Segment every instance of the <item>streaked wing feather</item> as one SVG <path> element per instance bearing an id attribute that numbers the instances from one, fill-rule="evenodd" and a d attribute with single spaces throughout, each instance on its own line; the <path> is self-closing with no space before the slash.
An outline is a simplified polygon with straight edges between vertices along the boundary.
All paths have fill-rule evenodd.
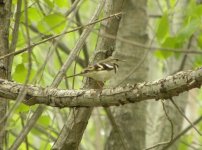
<path id="1" fill-rule="evenodd" d="M 90 77 L 94 79 L 99 81 L 103 81 L 103 82 L 107 80 L 111 77 L 116 74 L 119 66 L 115 62 L 119 60 L 117 59 L 113 59 L 113 61 L 110 61 L 110 59 L 102 61 L 100 61 L 100 62 L 90 66 L 84 69 L 81 73 L 74 75 L 72 76 L 82 75 L 80 76 Z M 70 77 L 72 77 L 71 75 Z"/>

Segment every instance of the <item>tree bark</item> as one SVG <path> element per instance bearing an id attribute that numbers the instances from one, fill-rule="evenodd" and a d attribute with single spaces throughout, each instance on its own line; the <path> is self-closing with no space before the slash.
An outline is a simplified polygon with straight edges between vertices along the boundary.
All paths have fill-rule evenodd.
<path id="1" fill-rule="evenodd" d="M 62 130 L 60 135 L 53 147 L 53 149 L 73 149 L 71 150 L 78 149 L 79 145 L 85 129 L 86 129 L 87 124 L 93 109 L 92 107 L 88 108 L 82 108 L 76 109 L 71 111 L 70 115 L 63 129 Z M 96 51 L 99 51 L 95 55 L 94 61 L 96 62 L 97 61 L 105 58 L 111 55 L 110 49 L 105 49 L 107 48 L 111 46 L 111 47 L 113 51 L 113 47 L 114 39 L 113 41 L 112 39 L 110 43 L 106 43 L 110 40 L 102 37 L 100 37 L 97 44 Z M 101 32 L 113 31 L 113 35 L 116 35 L 117 31 L 117 27 L 119 22 L 119 19 L 117 23 L 113 23 L 116 22 L 117 18 L 113 19 L 107 20 L 104 23 L 105 27 L 101 28 Z M 105 1 L 105 6 L 108 7 L 107 12 L 104 12 L 106 16 L 110 15 L 114 12 L 119 12 L 119 7 L 110 7 L 114 5 L 107 6 L 107 5 L 112 2 Z M 89 80 L 85 86 L 85 88 L 100 88 L 95 81 Z M 102 4 L 103 6 L 103 1 Z M 111 25 L 113 24 L 114 26 Z"/>
<path id="2" fill-rule="evenodd" d="M 26 85 L 27 93 L 25 94 L 25 98 L 24 103 L 28 105 L 43 104 L 55 107 L 95 107 L 102 106 L 106 107 L 111 106 L 117 106 L 126 104 L 131 103 L 135 103 L 151 99 L 159 100 L 160 99 L 169 99 L 172 97 L 177 96 L 181 93 L 185 92 L 194 88 L 200 88 L 202 81 L 202 69 L 198 68 L 197 70 L 193 71 L 189 70 L 180 72 L 172 76 L 169 76 L 153 82 L 146 82 L 133 84 L 129 84 L 124 86 L 120 86 L 115 88 L 106 88 L 102 90 L 92 87 L 92 89 L 72 90 L 63 90 L 55 88 L 49 89 L 51 88 L 44 88 L 32 85 Z M 0 79 L 0 97 L 9 98 L 7 99 L 15 100 L 23 87 L 23 85 L 15 82 Z"/>
<path id="3" fill-rule="evenodd" d="M 123 133 L 124 137 L 128 143 L 129 149 L 134 150 L 138 150 L 143 149 L 145 145 L 146 111 L 146 102 L 142 102 L 135 105 L 128 105 L 116 108 L 115 107 L 114 113 L 116 121 L 120 128 Z M 110 86 L 114 87 L 118 84 L 123 80 L 122 85 L 128 83 L 135 83 L 147 80 L 147 73 L 148 69 L 147 64 L 147 59 L 145 56 L 145 50 L 136 47 L 123 42 L 117 41 L 115 54 L 115 57 L 121 58 L 127 62 L 122 67 L 121 65 L 117 76 L 115 76 L 111 82 Z M 146 11 L 147 1 L 145 0 L 128 0 L 124 2 L 123 10 L 124 14 L 121 20 L 119 28 L 118 35 L 116 36 L 132 41 L 136 41 L 143 44 L 147 44 L 147 35 L 146 31 L 147 25 L 147 15 Z M 123 145 L 117 132 L 113 128 L 112 130 L 106 144 L 105 149 L 108 150 L 119 150 L 124 149 Z M 142 60 L 142 63 L 138 70 L 135 71 L 131 76 L 126 79 L 124 79 L 134 68 L 139 66 L 134 66 L 134 64 L 139 64 Z M 132 127 L 131 124 L 136 124 Z"/>
<path id="4" fill-rule="evenodd" d="M 12 1 L 10 0 L 6 0 L 8 1 L 1 1 L 0 6 L 0 56 L 3 56 L 9 52 L 9 29 L 10 23 L 11 7 Z M 5 59 L 0 60 L 0 78 L 4 79 L 8 79 L 8 60 L 7 58 Z M 0 149 L 3 149 L 3 146 L 6 139 L 6 133 L 5 128 L 6 118 L 4 121 L 0 122 Z M 0 112 L 1 116 L 0 118 L 2 118 L 6 115 L 6 111 L 8 106 L 8 101 L 7 101 L 3 98 L 1 98 L 0 101 Z"/>
<path id="5" fill-rule="evenodd" d="M 147 147 L 149 147 L 164 142 L 168 144 L 170 140 L 180 133 L 182 127 L 183 121 L 183 117 L 179 112 L 175 106 L 169 101 L 163 101 L 165 108 L 163 108 L 162 103 L 163 102 L 156 103 L 156 101 L 150 103 L 148 111 L 153 113 L 148 113 L 148 125 L 149 123 L 148 130 L 149 135 L 148 133 Z M 182 25 L 183 17 L 184 17 L 182 9 L 186 7 L 187 1 L 179 1 L 175 7 L 175 12 L 173 16 L 171 14 L 169 17 L 170 23 L 170 33 L 171 35 L 175 35 Z M 187 64 L 187 63 L 182 64 L 183 60 L 186 56 L 186 53 L 185 55 L 181 54 L 181 55 L 178 59 L 174 56 L 166 60 L 165 67 L 164 71 L 162 76 L 169 75 L 182 70 L 187 69 L 189 68 Z M 187 101 L 187 92 L 186 92 L 174 98 L 175 101 L 179 108 L 184 112 L 185 112 L 186 105 Z M 178 142 L 174 142 L 171 147 L 170 145 L 170 150 L 177 150 L 178 148 Z M 158 68 L 153 68 L 151 72 L 151 74 L 156 74 L 156 72 L 160 72 L 161 71 L 156 69 Z M 156 147 L 157 150 L 161 150 L 167 144 Z M 167 114 L 170 119 L 170 122 L 168 119 L 165 113 L 167 113 Z M 156 64 L 150 64 L 153 66 Z M 172 121 L 172 126 L 171 124 Z"/>

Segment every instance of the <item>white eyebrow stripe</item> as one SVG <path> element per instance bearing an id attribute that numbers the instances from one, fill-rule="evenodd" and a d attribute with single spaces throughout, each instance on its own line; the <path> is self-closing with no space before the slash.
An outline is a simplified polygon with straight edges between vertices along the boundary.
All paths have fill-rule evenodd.
<path id="1" fill-rule="evenodd" d="M 101 64 L 97 64 L 98 68 L 98 70 L 103 70 L 104 68 Z"/>
<path id="2" fill-rule="evenodd" d="M 115 68 L 112 66 L 113 65 L 105 64 L 105 66 L 111 69 Z"/>

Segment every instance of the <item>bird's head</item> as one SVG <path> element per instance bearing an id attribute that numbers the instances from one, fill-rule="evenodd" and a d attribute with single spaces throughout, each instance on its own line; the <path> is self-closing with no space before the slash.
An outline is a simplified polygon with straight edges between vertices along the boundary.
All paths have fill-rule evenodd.
<path id="1" fill-rule="evenodd" d="M 98 63 L 113 63 L 117 64 L 119 62 L 127 62 L 124 60 L 120 60 L 122 59 L 116 58 L 111 56 L 111 57 L 106 58 L 108 59 L 102 60 Z"/>

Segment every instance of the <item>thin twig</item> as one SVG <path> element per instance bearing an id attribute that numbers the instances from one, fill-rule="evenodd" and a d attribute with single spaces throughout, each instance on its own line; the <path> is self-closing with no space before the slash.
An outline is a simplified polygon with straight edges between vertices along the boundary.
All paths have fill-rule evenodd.
<path id="1" fill-rule="evenodd" d="M 24 0 L 24 8 L 25 6 L 24 10 L 25 8 L 24 14 L 25 12 L 25 24 L 26 34 L 27 44 L 29 48 L 28 49 L 28 69 L 26 78 L 25 83 L 26 85 L 29 81 L 29 79 L 31 75 L 32 63 L 31 53 L 32 54 L 31 42 L 29 30 L 28 23 L 28 7 L 27 0 Z"/>
<path id="2" fill-rule="evenodd" d="M 103 19 L 96 20 L 88 24 L 81 26 L 65 32 L 54 36 L 48 38 L 41 41 L 37 43 L 33 44 L 29 47 L 24 48 L 15 52 L 10 53 L 0 57 L 0 61 L 1 60 L 10 56 L 14 55 L 14 56 L 22 53 L 26 51 L 30 48 L 31 48 L 31 49 L 38 45 L 42 44 L 48 41 L 56 38 L 69 33 L 76 31 L 80 29 L 89 27 L 90 26 L 103 21 L 109 19 L 113 17 L 116 17 L 122 14 L 123 13 L 118 13 L 111 15 L 107 17 L 101 18 Z"/>
<path id="3" fill-rule="evenodd" d="M 1 56 L 6 54 L 9 53 L 9 31 L 11 16 L 12 1 L 10 0 L 5 1 L 1 0 L 0 7 L 0 54 Z M 0 123 L 0 149 L 7 149 L 8 145 L 8 139 L 6 127 L 7 120 L 3 121 L 5 122 Z M 0 76 L 0 77 L 4 79 L 8 79 L 10 75 L 8 77 L 8 59 L 3 60 L 5 61 L 1 61 Z M 0 103 L 0 110 L 1 118 L 4 117 L 5 117 L 8 107 L 8 102 L 5 101 L 5 99 L 1 98 Z"/>
<path id="4" fill-rule="evenodd" d="M 54 40 L 50 40 L 49 42 L 53 42 L 53 43 L 57 42 L 57 44 L 58 42 L 57 47 L 61 49 L 60 50 L 64 52 L 65 54 L 69 55 L 71 50 L 63 43 L 62 42 L 57 40 L 58 39 L 52 39 Z M 38 30 L 35 26 L 31 25 L 29 26 L 32 31 L 39 34 L 41 36 L 46 36 Z M 78 59 L 76 59 L 78 63 L 81 67 L 85 67 L 85 65 L 84 60 L 79 57 L 76 58 Z"/>
<path id="5" fill-rule="evenodd" d="M 22 113 L 20 113 L 21 124 L 24 129 L 25 123 L 24 122 L 24 118 Z M 29 144 L 27 136 L 26 135 L 24 142 L 25 140 L 26 150 L 29 150 Z"/>
<path id="6" fill-rule="evenodd" d="M 88 65 L 89 61 L 89 55 L 87 46 L 86 42 L 85 42 L 82 49 L 83 49 L 84 58 L 85 62 L 85 67 Z M 79 26 L 82 26 L 81 20 L 78 9 L 77 9 L 75 13 L 75 16 L 77 28 Z M 83 30 L 84 29 L 80 29 L 81 30 L 78 30 L 80 36 L 82 34 Z M 76 0 L 70 0 L 75 3 Z"/>
<path id="7" fill-rule="evenodd" d="M 113 116 L 111 111 L 110 108 L 106 107 L 104 107 L 104 109 L 112 126 L 115 131 L 117 132 L 121 142 L 124 149 L 124 150 L 128 150 L 129 148 L 129 146 L 127 142 L 124 138 L 124 135 L 122 131 L 118 125 L 117 124 L 115 120 L 114 116 Z"/>
<path id="8" fill-rule="evenodd" d="M 66 17 L 74 11 L 80 1 L 81 0 L 75 0 L 72 5 L 70 9 L 69 8 L 65 14 L 65 18 Z"/>
<path id="9" fill-rule="evenodd" d="M 172 147 L 172 143 L 173 144 L 181 137 L 186 134 L 189 130 L 193 128 L 192 125 L 190 125 L 187 127 L 176 136 L 168 145 L 163 148 L 163 150 L 167 150 L 171 145 Z M 202 116 L 200 116 L 200 117 L 196 119 L 193 123 L 193 125 L 195 125 L 202 121 Z"/>
<path id="10" fill-rule="evenodd" d="M 16 46 L 18 39 L 19 26 L 20 22 L 21 12 L 22 0 L 18 0 L 17 3 L 17 7 L 15 15 L 15 19 L 14 28 L 12 34 L 12 38 L 10 46 L 9 53 L 14 52 L 16 48 Z M 11 74 L 13 59 L 12 55 L 11 57 L 9 57 L 8 72 L 8 77 L 9 75 L 8 79 L 10 80 L 11 78 Z"/>
<path id="11" fill-rule="evenodd" d="M 171 143 L 173 139 L 174 133 L 174 127 L 172 121 L 169 116 L 166 110 L 164 102 L 161 100 L 161 101 L 165 115 L 166 115 L 166 117 L 170 123 L 171 127 L 171 135 L 170 140 L 165 142 L 159 143 L 150 147 L 145 149 L 145 150 L 149 150 L 157 147 Z"/>
<path id="12" fill-rule="evenodd" d="M 199 150 L 199 148 L 195 147 L 194 146 L 189 144 L 184 141 L 180 141 L 180 142 L 190 148 L 187 149 L 189 149 L 192 150 L 190 149 L 195 150 Z"/>
<path id="13" fill-rule="evenodd" d="M 53 54 L 57 48 L 59 41 L 61 41 L 61 40 L 63 36 L 60 36 L 54 43 L 52 50 L 53 49 L 52 51 L 50 47 L 49 49 L 49 53 L 48 53 L 44 63 L 40 69 L 38 71 L 36 75 L 40 72 L 44 70 L 46 65 L 50 59 Z M 69 26 L 66 26 L 62 33 L 66 32 Z M 54 41 L 54 40 L 55 39 L 51 40 Z"/>
<path id="14" fill-rule="evenodd" d="M 60 54 L 58 50 L 56 48 L 56 53 L 58 60 L 60 64 L 61 67 L 63 64 L 63 62 Z M 69 89 L 68 79 L 66 78 L 66 74 L 64 79 L 65 81 L 66 90 L 67 89 Z M 76 56 L 76 58 L 77 58 L 77 57 Z"/>
<path id="15" fill-rule="evenodd" d="M 29 131 L 33 126 L 34 124 L 38 119 L 41 115 L 45 107 L 41 105 L 37 108 L 37 110 L 33 115 L 31 119 L 33 118 L 32 123 L 31 121 L 30 125 L 28 124 L 23 128 L 24 132 L 25 133 L 21 135 L 21 134 L 19 135 L 14 143 L 11 147 L 11 149 L 17 149 L 22 142 L 23 138 L 26 136 Z M 41 68 L 40 70 L 39 68 L 39 71 L 43 70 L 46 64 L 50 57 L 53 53 L 55 51 L 50 51 L 50 50 L 49 48 L 49 52 L 45 61 Z M 54 49 L 57 45 L 57 43 L 54 43 Z"/>
<path id="16" fill-rule="evenodd" d="M 73 74 L 76 74 L 77 63 L 75 59 L 73 71 Z M 72 89 L 74 89 L 75 83 L 75 75 L 72 79 Z M 80 52 L 79 51 L 79 53 L 80 53 Z M 79 57 L 79 54 L 78 55 Z"/>
<path id="17" fill-rule="evenodd" d="M 176 107 L 179 112 L 190 124 L 191 126 L 192 124 L 192 128 L 194 128 L 197 133 L 201 136 L 202 136 L 202 134 L 200 132 L 194 125 L 186 116 L 177 105 L 173 100 L 171 97 L 170 100 L 175 107 Z"/>
<path id="18" fill-rule="evenodd" d="M 38 0 L 35 1 L 38 7 L 38 8 L 43 15 L 46 16 L 46 14 L 42 6 L 41 5 L 42 1 Z M 43 6 L 44 6 L 44 5 L 43 4 Z"/>
<path id="19" fill-rule="evenodd" d="M 36 122 L 41 115 L 45 107 L 44 105 L 39 105 L 39 106 L 36 110 L 35 112 L 38 112 L 36 113 L 34 113 L 30 119 L 28 121 L 26 125 L 23 129 L 23 132 L 22 132 L 18 135 L 16 139 L 9 149 L 10 150 L 14 150 L 18 149 L 18 148 L 23 141 L 23 140 L 26 136 L 30 130 Z"/>
<path id="20" fill-rule="evenodd" d="M 38 150 L 38 148 L 34 147 L 38 145 L 34 145 L 30 143 L 28 143 L 30 148 L 34 149 L 32 150 Z M 17 135 L 16 131 L 11 130 L 11 131 L 8 132 L 12 135 L 12 136 L 17 137 Z"/>
<path id="21" fill-rule="evenodd" d="M 186 60 L 187 62 L 188 55 L 185 53 L 180 64 L 180 66 L 177 70 L 172 73 L 173 74 L 177 73 L 178 72 L 183 70 L 185 66 Z M 189 39 L 187 47 L 187 50 L 190 50 L 194 36 L 193 34 Z"/>
<path id="22" fill-rule="evenodd" d="M 78 8 L 75 6 L 77 6 L 80 0 L 76 0 L 78 1 L 71 5 L 71 6 L 67 11 L 64 16 L 65 16 L 66 19 L 69 20 L 71 20 L 67 17 L 76 9 L 74 8 Z M 52 30 L 58 27 L 62 24 L 66 22 L 66 20 L 63 21 L 55 25 L 48 30 Z M 44 15 L 45 15 L 45 14 L 44 13 Z M 67 18 L 68 18 L 69 19 L 67 19 Z"/>
<path id="23" fill-rule="evenodd" d="M 95 24 L 99 22 L 121 14 L 122 13 L 111 15 L 102 19 L 98 20 L 97 19 L 100 13 L 101 9 L 100 7 L 98 10 L 93 16 L 90 20 L 90 23 L 84 26 L 76 28 L 70 31 L 65 32 L 61 34 L 51 37 L 40 42 L 38 44 L 40 44 L 55 38 L 77 30 L 81 28 L 87 27 L 89 28 L 85 29 L 80 38 L 77 42 L 74 48 L 71 52 L 68 58 L 65 62 L 56 76 L 50 87 L 52 88 L 56 88 L 59 84 L 62 81 L 64 72 L 66 72 L 76 57 L 78 52 L 79 52 L 81 47 L 82 47 L 85 40 L 90 33 Z M 13 150 L 18 149 L 24 138 L 29 132 L 32 128 L 36 122 L 42 114 L 45 108 L 45 106 L 43 105 L 39 105 L 35 112 L 32 116 L 27 123 L 27 124 L 20 134 L 18 136 L 11 147 L 10 150 Z M 34 45 L 35 47 L 36 45 L 36 44 Z"/>
<path id="24" fill-rule="evenodd" d="M 27 75 L 23 86 L 19 93 L 19 95 L 17 97 L 16 102 L 6 114 L 6 115 L 1 118 L 0 123 L 4 121 L 5 121 L 5 119 L 10 117 L 13 113 L 15 110 L 20 104 L 24 98 L 26 94 L 27 90 L 26 89 L 27 82 L 28 83 L 31 72 L 31 65 L 29 65 L 28 72 L 28 74 Z M 28 18 L 27 12 L 27 8 L 26 10 L 27 5 L 26 0 L 25 1 L 25 19 L 26 21 L 24 22 L 28 23 L 28 19 L 27 16 Z M 30 42 L 29 31 L 25 30 L 27 31 L 28 45 L 30 45 Z M 12 48 L 16 47 L 15 46 L 15 41 L 13 41 L 13 43 Z M 31 60 L 29 57 L 29 64 L 31 64 Z M 10 49 L 13 50 L 14 50 L 14 49 Z M 31 53 L 30 56 L 31 58 Z M 7 121 L 6 124 L 8 123 Z M 2 134 L 1 132 L 0 135 Z M 30 52 L 30 49 L 29 50 Z"/>
<path id="25" fill-rule="evenodd" d="M 134 66 L 128 74 L 126 74 L 126 75 L 119 83 L 118 81 L 118 85 L 117 83 L 114 87 L 116 87 L 120 85 L 126 80 L 136 71 L 137 71 L 144 62 L 148 55 L 149 51 L 145 51 L 145 52 L 142 58 L 135 67 Z"/>
<path id="26" fill-rule="evenodd" d="M 70 147 L 71 143 L 73 142 L 76 147 L 74 148 L 77 148 L 77 143 L 79 143 L 83 134 L 84 129 L 85 129 L 87 124 L 86 123 L 90 116 L 93 109 L 91 108 L 82 108 L 80 109 L 75 111 L 75 113 L 70 115 L 67 123 L 65 123 L 60 135 L 59 135 L 57 140 L 54 144 L 52 148 L 53 149 L 64 148 L 69 149 L 66 147 Z M 57 80 L 61 81 L 65 72 L 70 66 L 76 57 L 78 53 L 82 47 L 87 37 L 90 33 L 93 27 L 93 26 L 88 27 L 90 28 L 85 29 L 80 37 L 79 41 L 76 43 L 75 47 L 71 53 L 69 57 L 62 67 L 60 71 L 57 76 L 59 78 L 56 78 L 53 82 L 53 84 L 58 85 L 57 83 L 58 81 Z M 101 0 L 95 12 L 90 20 L 90 22 L 94 22 L 98 17 L 102 10 L 103 9 L 105 0 Z M 78 129 L 78 121 L 81 121 L 85 123 L 80 127 Z M 79 137 L 78 139 L 74 139 L 75 135 L 75 130 L 77 130 L 77 135 L 75 136 Z M 67 127 L 71 124 L 72 129 L 70 132 Z M 72 141 L 68 140 L 70 141 L 67 140 L 69 136 L 72 138 Z M 76 118 L 76 124 L 74 124 Z M 65 144 L 66 142 L 70 144 Z M 78 116 L 78 118 L 76 117 L 74 116 Z M 85 115 L 84 113 L 85 111 Z"/>
<path id="27" fill-rule="evenodd" d="M 36 73 L 31 82 L 33 83 L 37 82 L 37 77 L 38 79 L 39 82 L 42 78 L 43 76 L 43 73 L 48 62 L 54 53 L 54 50 L 51 50 L 51 46 L 54 46 L 51 44 L 48 49 L 49 49 L 43 63 L 38 69 L 36 72 Z"/>
<path id="28" fill-rule="evenodd" d="M 146 52 L 145 50 L 143 57 L 142 58 L 135 67 L 133 67 L 129 73 L 124 77 L 123 78 L 119 83 L 118 81 L 118 85 L 117 83 L 115 87 L 120 85 L 126 80 L 134 73 L 136 72 L 134 71 L 137 71 L 144 62 L 146 59 L 148 55 L 149 51 L 148 49 Z M 155 38 L 155 36 L 154 36 L 151 41 L 150 46 L 150 48 Z"/>
<path id="29" fill-rule="evenodd" d="M 174 133 L 174 126 L 171 119 L 168 114 L 166 110 L 164 102 L 161 100 L 161 104 L 162 102 L 163 109 L 165 113 L 166 117 L 170 123 L 171 127 L 171 132 L 170 143 L 173 139 Z"/>
<path id="30" fill-rule="evenodd" d="M 171 142 L 169 141 L 165 141 L 167 142 L 162 142 L 148 148 L 144 149 L 145 150 L 149 150 L 160 146 L 165 145 Z"/>
<path id="31" fill-rule="evenodd" d="M 96 23 L 101 21 L 106 20 L 106 18 L 111 18 L 112 16 L 114 17 L 118 15 L 121 15 L 121 13 L 117 13 L 116 15 L 110 15 L 109 17 L 105 17 L 105 18 L 99 20 L 99 21 L 94 21 L 97 19 L 94 19 L 98 17 L 98 12 L 95 12 L 94 16 L 91 19 L 89 24 L 84 26 L 88 26 L 89 27 L 85 29 L 80 37 L 80 38 L 77 42 L 74 49 L 71 52 L 68 58 L 64 64 L 61 69 L 58 73 L 56 78 L 54 79 L 53 84 L 57 86 L 59 84 L 58 80 L 60 81 L 62 80 L 65 73 L 67 69 L 68 68 L 69 68 L 72 63 L 75 59 L 75 57 L 76 57 L 78 53 L 81 49 L 86 39 L 90 33 L 92 28 L 94 27 L 91 25 L 95 25 L 95 22 L 97 22 Z M 97 9 L 100 11 L 100 8 Z"/>
<path id="32" fill-rule="evenodd" d="M 159 0 L 156 1 L 156 2 L 158 6 L 158 7 L 162 14 L 164 13 L 164 12 Z"/>
<path id="33" fill-rule="evenodd" d="M 48 130 L 47 129 L 47 128 L 36 124 L 34 127 L 36 131 L 37 130 L 42 134 L 43 134 L 47 137 L 52 141 L 55 141 L 57 139 L 51 134 L 53 133 Z"/>
<path id="34" fill-rule="evenodd" d="M 170 52 L 179 53 L 196 54 L 202 54 L 202 52 L 200 50 L 196 50 L 180 49 L 170 48 L 156 47 L 152 46 L 154 47 L 149 47 L 146 45 L 133 41 L 125 39 L 121 37 L 116 36 L 118 37 L 116 37 L 112 35 L 106 33 L 104 34 L 98 34 L 101 36 L 114 39 L 130 44 L 141 48 L 154 50 L 155 51 L 160 50 L 164 50 L 166 53 L 166 51 Z M 0 58 L 1 60 L 1 56 Z"/>

